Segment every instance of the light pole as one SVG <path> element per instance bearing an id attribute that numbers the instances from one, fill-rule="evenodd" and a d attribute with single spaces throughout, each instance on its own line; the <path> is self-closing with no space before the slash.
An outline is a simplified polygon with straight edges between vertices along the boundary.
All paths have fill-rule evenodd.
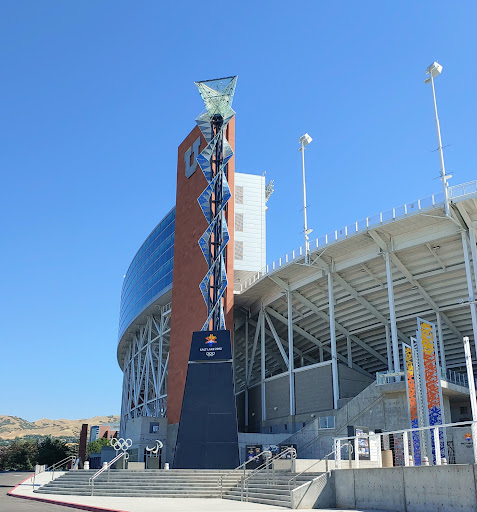
<path id="1" fill-rule="evenodd" d="M 451 177 L 446 175 L 441 137 L 439 120 L 438 118 L 437 107 L 434 83 L 434 78 L 442 72 L 442 66 L 436 62 L 434 62 L 427 68 L 426 73 L 431 76 L 425 80 L 425 83 L 431 83 L 433 99 L 435 118 L 436 129 L 438 144 L 438 148 L 440 163 L 440 167 L 441 179 L 443 187 L 445 210 L 446 216 L 449 216 L 449 205 L 448 192 L 447 179 Z"/>
<path id="2" fill-rule="evenodd" d="M 306 133 L 300 137 L 299 142 L 302 146 L 298 149 L 302 152 L 302 166 L 303 188 L 303 204 L 304 226 L 304 231 L 305 253 L 305 264 L 309 264 L 309 234 L 313 231 L 307 228 L 307 214 L 306 207 L 307 209 L 306 198 L 305 170 L 305 161 L 304 152 L 305 148 L 313 139 Z"/>

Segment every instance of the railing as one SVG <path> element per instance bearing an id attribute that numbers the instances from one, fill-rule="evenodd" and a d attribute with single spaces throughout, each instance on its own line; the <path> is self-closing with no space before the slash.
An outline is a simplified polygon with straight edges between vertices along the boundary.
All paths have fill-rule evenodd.
<path id="1" fill-rule="evenodd" d="M 469 387 L 468 379 L 467 374 L 460 373 L 455 371 L 451 369 L 447 369 L 445 370 L 441 368 L 441 378 L 446 381 L 450 383 L 458 385 L 464 387 Z M 477 386 L 477 379 L 475 379 L 476 388 Z"/>
<path id="2" fill-rule="evenodd" d="M 240 471 L 243 467 L 243 475 L 245 478 L 246 472 L 246 465 L 253 461 L 261 458 L 265 453 L 269 453 L 269 450 L 265 450 L 260 453 L 252 458 L 245 461 L 244 463 L 237 467 L 233 470 L 220 477 L 220 496 L 222 499 L 223 495 L 223 479 L 228 476 L 235 473 L 236 471 Z"/>
<path id="3" fill-rule="evenodd" d="M 467 375 L 463 373 L 459 373 L 451 369 L 446 369 L 440 368 L 441 375 L 441 379 L 447 382 L 464 387 L 468 387 L 468 380 Z M 376 385 L 380 385 L 391 384 L 395 382 L 396 378 L 400 378 L 405 376 L 405 372 L 376 372 Z M 477 378 L 476 381 L 475 379 L 477 389 Z"/>
<path id="4" fill-rule="evenodd" d="M 290 455 L 292 460 L 296 459 L 296 450 L 293 448 L 287 448 L 287 449 L 278 454 L 273 457 L 266 457 L 265 462 L 260 466 L 254 470 L 251 474 L 246 477 L 242 477 L 241 486 L 241 501 L 244 501 L 244 492 L 245 494 L 245 501 L 248 501 L 248 496 L 249 492 L 248 487 L 248 482 L 258 474 L 264 471 L 269 479 L 270 466 L 272 469 L 272 481 L 274 481 L 275 470 L 274 467 L 274 462 L 279 459 L 288 458 L 287 456 Z"/>
<path id="5" fill-rule="evenodd" d="M 32 481 L 32 485 L 34 489 L 36 476 L 44 472 L 51 472 L 51 477 L 50 481 L 54 479 L 54 475 L 55 471 L 58 471 L 58 468 L 70 465 L 71 467 L 68 469 L 76 469 L 79 463 L 80 459 L 75 456 L 76 455 L 72 455 L 65 458 L 49 467 L 45 465 L 45 468 L 37 473 L 35 471 Z"/>
<path id="6" fill-rule="evenodd" d="M 335 454 L 337 448 L 326 455 L 322 458 L 316 461 L 305 469 L 299 473 L 294 475 L 288 482 L 288 488 L 290 493 L 292 488 L 291 484 L 293 481 L 293 488 L 296 487 L 296 479 L 305 473 L 309 472 L 310 469 L 322 462 L 325 461 L 325 472 L 327 473 L 329 470 L 329 460 L 330 456 Z M 353 454 L 353 445 L 350 443 L 345 443 L 340 446 L 340 449 L 347 445 L 349 446 L 350 453 Z M 335 459 L 335 466 L 336 464 L 336 457 Z"/>
<path id="7" fill-rule="evenodd" d="M 89 483 L 91 486 L 91 496 L 95 495 L 94 494 L 94 480 L 103 473 L 103 472 L 108 471 L 108 482 L 109 480 L 109 470 L 118 460 L 126 455 L 128 455 L 128 451 L 123 451 L 117 455 L 110 461 L 101 468 L 89 479 Z"/>
<path id="8" fill-rule="evenodd" d="M 434 208 L 444 201 L 443 192 L 434 194 L 376 214 L 372 215 L 336 230 L 309 242 L 311 251 L 318 248 L 327 246 L 338 241 L 349 237 L 374 227 L 379 226 L 398 219 L 407 217 L 423 211 Z M 276 269 L 286 265 L 291 262 L 304 256 L 304 246 L 300 246 L 299 248 L 291 252 L 267 265 L 246 281 L 242 282 L 237 290 L 240 294 L 243 292 L 258 280 Z M 450 200 L 463 196 L 477 193 L 477 180 L 447 188 Z"/>
<path id="9" fill-rule="evenodd" d="M 378 468 L 382 466 L 381 448 L 384 437 L 393 438 L 394 448 L 394 456 L 397 466 L 410 466 L 419 465 L 426 466 L 447 464 L 447 457 L 448 445 L 446 441 L 446 428 L 470 426 L 470 432 L 466 436 L 469 443 L 475 440 L 473 444 L 474 463 L 477 463 L 477 421 L 469 421 L 406 429 L 387 432 L 368 434 L 363 434 L 356 436 L 334 438 L 335 450 L 337 455 L 335 463 L 336 469 L 341 469 L 341 443 L 354 443 L 354 456 L 355 468 L 359 468 L 360 459 L 358 446 L 360 441 L 367 440 L 369 452 L 371 455 L 371 442 L 376 442 Z"/>
<path id="10" fill-rule="evenodd" d="M 377 372 L 376 375 L 376 385 L 382 385 L 394 383 L 396 382 L 396 379 L 399 379 L 405 375 L 405 372 Z"/>

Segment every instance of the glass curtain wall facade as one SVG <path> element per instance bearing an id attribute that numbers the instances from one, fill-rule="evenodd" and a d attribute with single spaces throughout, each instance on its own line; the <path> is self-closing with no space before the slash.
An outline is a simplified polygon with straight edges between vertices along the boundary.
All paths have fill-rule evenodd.
<path id="1" fill-rule="evenodd" d="M 123 284 L 120 307 L 119 334 L 119 340 L 129 326 L 139 314 L 172 284 L 175 218 L 175 207 L 161 221 L 147 238 L 135 256 L 128 270 Z"/>

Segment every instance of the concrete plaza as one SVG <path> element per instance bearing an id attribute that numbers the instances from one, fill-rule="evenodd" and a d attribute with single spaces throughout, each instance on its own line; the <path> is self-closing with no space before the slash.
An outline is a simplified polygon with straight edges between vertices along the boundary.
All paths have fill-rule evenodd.
<path id="1" fill-rule="evenodd" d="M 163 512 L 183 512 L 190 511 L 219 512 L 228 511 L 232 512 L 271 511 L 284 511 L 284 507 L 280 507 L 220 499 L 137 498 L 82 496 L 65 496 L 49 494 L 40 495 L 33 493 L 31 473 L 6 472 L 8 473 L 0 473 L 0 486 L 2 490 L 0 497 L 0 510 L 7 512 L 50 512 L 71 510 L 73 508 L 98 512 L 102 511 L 115 512 L 155 512 L 159 510 Z M 36 477 L 35 488 L 51 480 L 47 472 Z M 364 512 L 362 511 L 348 511 L 350 512 Z"/>

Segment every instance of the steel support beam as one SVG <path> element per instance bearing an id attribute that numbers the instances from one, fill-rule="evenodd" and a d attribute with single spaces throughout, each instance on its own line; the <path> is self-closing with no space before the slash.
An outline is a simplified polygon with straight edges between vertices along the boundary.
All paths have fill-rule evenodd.
<path id="1" fill-rule="evenodd" d="M 265 312 L 264 315 L 273 337 L 275 341 L 281 355 L 286 365 L 287 369 L 289 369 L 289 359 L 286 353 L 278 335 L 274 326 L 267 312 Z"/>
<path id="2" fill-rule="evenodd" d="M 473 282 L 472 272 L 470 264 L 469 253 L 469 249 L 466 231 L 462 231 L 461 233 L 463 249 L 465 265 L 466 272 L 467 284 L 469 296 L 469 302 L 471 314 L 473 335 L 474 339 L 474 348 L 477 354 L 477 314 L 475 302 L 475 298 Z"/>
<path id="3" fill-rule="evenodd" d="M 352 358 L 352 354 L 351 337 L 349 336 L 347 336 L 347 351 L 348 367 L 351 368 L 353 367 Z"/>
<path id="4" fill-rule="evenodd" d="M 265 316 L 262 308 L 260 331 L 261 329 L 261 401 L 262 421 L 266 421 L 266 397 L 265 386 L 266 368 L 265 349 L 266 351 L 265 338 L 266 335 L 265 330 Z"/>
<path id="5" fill-rule="evenodd" d="M 292 300 L 292 295 L 289 290 L 286 295 L 287 295 L 287 311 L 288 317 L 287 321 L 288 341 L 288 356 L 289 382 L 289 400 L 290 416 L 295 415 L 295 396 L 294 373 L 293 374 L 294 366 L 294 354 L 293 349 L 294 345 L 293 334 L 293 323 Z"/>
<path id="6" fill-rule="evenodd" d="M 441 317 L 444 322 L 455 335 L 460 341 L 463 337 L 463 336 L 453 323 L 449 320 L 445 314 L 441 311 L 439 307 L 422 286 L 402 263 L 396 255 L 395 253 L 390 253 L 390 258 L 392 262 L 410 283 L 415 286 L 420 294 L 436 313 L 440 311 L 441 313 Z M 386 243 L 376 231 L 369 231 L 370 236 L 374 239 L 376 243 L 384 252 L 388 251 Z"/>
<path id="7" fill-rule="evenodd" d="M 390 259 L 390 255 L 387 250 L 385 253 L 386 270 L 387 280 L 388 298 L 390 317 L 391 338 L 392 344 L 393 364 L 393 368 L 394 372 L 400 372 L 399 347 L 399 343 L 397 331 L 396 317 L 394 299 L 392 275 L 391 263 Z"/>
<path id="8" fill-rule="evenodd" d="M 245 315 L 245 338 L 244 342 L 245 348 L 245 375 L 244 408 L 245 426 L 247 430 L 249 423 L 248 418 L 249 407 L 248 384 L 248 363 L 249 341 L 249 323 L 248 312 Z"/>
<path id="9" fill-rule="evenodd" d="M 354 342 L 367 351 L 379 360 L 385 364 L 386 364 L 386 359 L 383 358 L 382 355 L 370 347 L 359 338 L 353 334 L 352 334 L 335 319 L 335 327 L 339 332 L 345 336 L 350 336 Z M 330 319 L 329 315 L 323 311 L 322 311 L 308 299 L 299 293 L 297 292 L 293 292 L 294 297 L 300 302 L 307 307 L 320 318 L 324 320 L 329 323 Z M 332 275 L 336 278 L 336 273 Z"/>
<path id="10" fill-rule="evenodd" d="M 382 314 L 367 300 L 363 297 L 337 273 L 334 274 L 335 281 L 353 297 L 358 302 L 370 313 L 384 325 L 388 324 L 388 319 Z M 405 334 L 398 329 L 397 330 L 397 334 L 403 341 L 407 342 L 407 338 Z"/>
<path id="11" fill-rule="evenodd" d="M 246 383 L 247 387 L 250 383 L 250 380 L 253 368 L 256 352 L 258 342 L 258 338 L 262 324 L 263 311 L 261 310 L 260 310 L 257 324 L 255 328 L 255 334 L 253 343 L 251 356 L 250 361 Z"/>
<path id="12" fill-rule="evenodd" d="M 444 372 L 446 372 L 446 362 L 444 345 L 444 341 L 442 329 L 441 314 L 440 312 L 437 312 L 436 315 L 437 330 L 439 346 L 439 355 L 440 365 Z"/>
<path id="13" fill-rule="evenodd" d="M 335 325 L 334 302 L 334 295 L 332 274 L 328 272 L 328 289 L 329 311 L 330 336 L 331 342 L 332 370 L 333 400 L 334 409 L 338 409 L 339 393 L 339 385 L 338 368 L 337 357 L 336 340 Z"/>
<path id="14" fill-rule="evenodd" d="M 393 371 L 392 352 L 391 344 L 390 331 L 389 324 L 386 324 L 385 327 L 386 343 L 387 353 L 388 371 L 391 372 Z"/>
<path id="15" fill-rule="evenodd" d="M 319 361 L 309 356 L 294 346 L 294 353 L 299 356 L 302 357 L 312 364 L 319 362 Z M 288 347 L 287 343 L 284 339 L 279 336 L 278 337 L 278 338 L 283 347 Z M 253 319 L 249 319 L 249 324 L 256 327 L 257 323 Z M 271 337 L 273 337 L 273 333 L 268 329 L 266 329 L 266 334 Z"/>

